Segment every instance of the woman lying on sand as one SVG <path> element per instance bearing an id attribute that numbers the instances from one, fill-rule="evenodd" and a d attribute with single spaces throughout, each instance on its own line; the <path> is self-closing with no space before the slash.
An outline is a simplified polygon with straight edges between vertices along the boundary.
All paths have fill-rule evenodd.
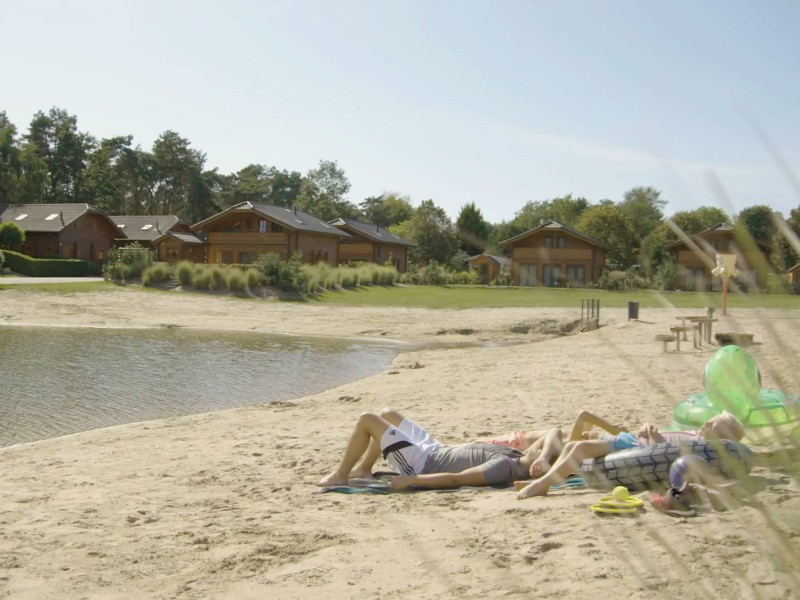
<path id="1" fill-rule="evenodd" d="M 350 478 L 372 477 L 372 467 L 382 454 L 391 468 L 402 475 L 391 478 L 391 489 L 400 490 L 413 486 L 436 489 L 464 486 L 509 485 L 516 481 L 530 478 L 531 473 L 543 473 L 560 453 L 563 446 L 561 429 L 555 428 L 545 431 L 523 452 L 518 449 L 479 442 L 446 446 L 437 441 L 421 426 L 394 410 L 386 408 L 380 414 L 364 413 L 359 417 L 340 464 L 335 471 L 318 482 L 319 486 L 346 485 Z"/>
<path id="2" fill-rule="evenodd" d="M 602 457 L 614 451 L 672 441 L 677 443 L 694 439 L 726 439 L 738 441 L 744 437 L 744 427 L 732 414 L 723 412 L 706 421 L 697 431 L 677 431 L 661 433 L 653 424 L 645 424 L 641 427 L 637 436 L 614 427 L 616 431 L 608 430 L 612 435 L 604 435 L 596 439 L 582 439 L 583 433 L 576 439 L 571 435 L 560 456 L 547 474 L 522 487 L 518 495 L 519 499 L 537 496 L 547 495 L 549 488 L 569 475 L 580 470 L 581 462 L 585 459 Z M 600 418 L 592 416 L 597 422 L 603 422 Z"/>

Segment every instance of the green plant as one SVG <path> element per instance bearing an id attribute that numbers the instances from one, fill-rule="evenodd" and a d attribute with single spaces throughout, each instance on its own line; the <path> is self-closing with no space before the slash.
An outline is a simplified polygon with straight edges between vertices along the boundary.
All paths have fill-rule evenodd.
<path id="1" fill-rule="evenodd" d="M 142 284 L 147 287 L 160 284 L 170 280 L 172 275 L 169 265 L 165 263 L 155 263 L 144 270 L 142 274 Z"/>
<path id="2" fill-rule="evenodd" d="M 207 290 L 212 288 L 212 280 L 210 271 L 205 265 L 198 265 L 193 274 L 193 286 L 199 290 Z"/>
<path id="3" fill-rule="evenodd" d="M 195 271 L 195 264 L 189 261 L 180 261 L 175 267 L 175 274 L 178 281 L 182 286 L 188 286 L 192 285 Z"/>
<path id="4" fill-rule="evenodd" d="M 8 221 L 0 223 L 0 248 L 4 248 L 10 250 L 19 246 L 26 240 L 26 236 L 25 232 L 17 223 Z"/>
<path id="5" fill-rule="evenodd" d="M 208 269 L 211 282 L 211 289 L 223 289 L 227 287 L 227 275 L 225 269 L 220 265 L 213 265 Z"/>
<path id="6" fill-rule="evenodd" d="M 232 291 L 237 291 L 239 292 L 247 290 L 247 279 L 244 272 L 238 268 L 228 269 L 226 285 Z"/>
<path id="7" fill-rule="evenodd" d="M 254 264 L 255 268 L 259 269 L 264 275 L 266 285 L 277 285 L 280 275 L 282 261 L 279 254 L 275 252 L 269 252 L 258 257 Z"/>
<path id="8" fill-rule="evenodd" d="M 259 269 L 250 267 L 244 272 L 247 286 L 247 288 L 251 290 L 260 286 L 261 286 L 264 280 L 264 275 Z"/>

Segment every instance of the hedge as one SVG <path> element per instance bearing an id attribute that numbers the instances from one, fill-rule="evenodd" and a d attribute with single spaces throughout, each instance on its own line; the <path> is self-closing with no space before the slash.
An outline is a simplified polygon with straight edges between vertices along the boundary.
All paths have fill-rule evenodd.
<path id="1" fill-rule="evenodd" d="M 91 261 L 72 259 L 60 259 L 56 258 L 38 259 L 13 251 L 4 250 L 5 262 L 6 267 L 21 274 L 34 277 L 77 277 L 88 276 L 96 272 L 97 266 Z"/>

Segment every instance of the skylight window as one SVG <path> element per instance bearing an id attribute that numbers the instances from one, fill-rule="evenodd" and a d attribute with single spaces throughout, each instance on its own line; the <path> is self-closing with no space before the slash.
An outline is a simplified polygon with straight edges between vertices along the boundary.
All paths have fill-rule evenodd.
<path id="1" fill-rule="evenodd" d="M 126 226 L 126 224 L 122 223 L 124 224 L 119 224 L 118 227 L 120 229 L 124 229 Z"/>
<path id="2" fill-rule="evenodd" d="M 144 224 L 141 229 L 142 231 L 146 231 L 152 228 L 154 226 L 151 224 Z"/>
<path id="3" fill-rule="evenodd" d="M 52 213 L 45 218 L 46 221 L 50 221 L 58 217 L 58 213 Z"/>
<path id="4" fill-rule="evenodd" d="M 22 213 L 24 214 L 21 214 L 14 219 L 17 221 L 21 221 L 27 217 L 29 215 L 26 213 Z"/>

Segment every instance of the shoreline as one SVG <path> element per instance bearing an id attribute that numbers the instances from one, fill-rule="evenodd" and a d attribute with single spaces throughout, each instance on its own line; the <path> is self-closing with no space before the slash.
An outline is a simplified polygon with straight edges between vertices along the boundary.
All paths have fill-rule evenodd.
<path id="1" fill-rule="evenodd" d="M 426 342 L 455 341 L 455 347 L 402 351 L 390 368 L 374 376 L 295 400 L 112 427 L 0 449 L 0 595 L 23 598 L 215 598 L 398 597 L 525 598 L 592 593 L 638 599 L 672 597 L 678 580 L 684 599 L 736 597 L 787 598 L 800 586 L 800 487 L 795 464 L 757 466 L 751 474 L 765 485 L 754 501 L 732 511 L 678 519 L 647 509 L 633 519 L 596 516 L 589 508 L 603 493 L 598 490 L 569 490 L 519 502 L 511 490 L 467 490 L 369 495 L 320 494 L 313 483 L 335 467 L 357 415 L 391 405 L 424 424 L 444 444 L 520 429 L 567 425 L 579 409 L 590 409 L 618 423 L 668 422 L 675 403 L 702 389 L 702 371 L 715 346 L 664 353 L 653 335 L 666 331 L 684 311 L 667 308 L 641 310 L 640 321 L 626 321 L 626 309 L 603 309 L 600 329 L 510 346 L 506 342 L 539 340 L 536 323 L 570 323 L 576 309 L 395 310 L 265 304 L 243 316 L 220 297 L 201 303 L 157 296 L 148 307 L 128 306 L 131 295 L 57 297 L 47 293 L 14 297 L 3 291 L 0 322 L 110 325 L 167 322 L 201 328 L 215 322 L 226 330 L 326 331 L 355 336 L 370 331 L 384 338 L 408 338 Z M 758 343 L 749 349 L 761 368 L 764 386 L 800 391 L 795 357 L 800 353 L 799 311 L 736 311 L 719 322 L 719 328 L 753 332 Z M 483 347 L 464 346 L 464 342 L 487 342 Z"/>

